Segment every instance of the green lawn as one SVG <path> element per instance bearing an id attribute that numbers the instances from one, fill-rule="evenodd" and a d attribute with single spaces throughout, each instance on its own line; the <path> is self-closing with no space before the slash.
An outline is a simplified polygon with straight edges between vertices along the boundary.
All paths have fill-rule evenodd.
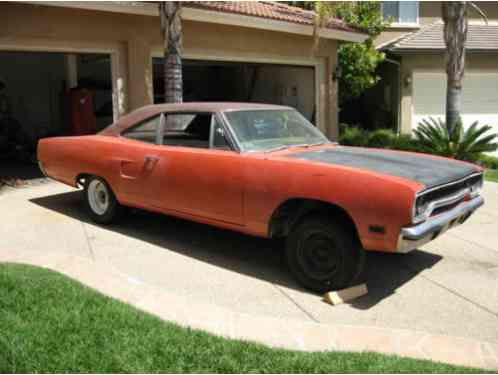
<path id="1" fill-rule="evenodd" d="M 485 180 L 493 182 L 498 182 L 498 170 L 486 170 L 485 173 Z"/>
<path id="2" fill-rule="evenodd" d="M 187 329 L 163 321 L 118 301 L 103 296 L 60 274 L 39 268 L 10 264 L 0 264 L 0 373 L 39 372 L 51 373 L 112 372 L 282 372 L 438 372 L 481 372 L 476 370 L 443 364 L 371 353 L 341 353 L 337 352 L 307 353 L 271 349 L 264 346 L 245 342 L 228 340 L 199 331 Z"/>

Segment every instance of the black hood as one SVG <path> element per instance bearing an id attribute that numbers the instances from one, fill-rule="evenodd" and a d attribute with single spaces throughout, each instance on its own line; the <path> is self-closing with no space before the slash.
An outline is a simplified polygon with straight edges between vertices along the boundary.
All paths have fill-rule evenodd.
<path id="1" fill-rule="evenodd" d="M 478 171 L 471 165 L 450 159 L 434 158 L 421 154 L 413 154 L 398 152 L 350 147 L 337 146 L 333 148 L 313 151 L 306 151 L 288 155 L 288 157 L 296 158 L 311 161 L 351 167 L 404 178 L 424 184 L 428 188 L 451 182 L 465 177 Z"/>

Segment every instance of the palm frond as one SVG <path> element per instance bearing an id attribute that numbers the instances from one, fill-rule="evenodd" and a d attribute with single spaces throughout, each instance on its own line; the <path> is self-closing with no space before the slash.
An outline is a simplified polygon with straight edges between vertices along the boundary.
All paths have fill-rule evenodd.
<path id="1" fill-rule="evenodd" d="M 454 128 L 450 130 L 442 119 L 429 117 L 431 118 L 421 120 L 418 127 L 414 130 L 414 134 L 420 147 L 423 151 L 438 155 L 450 157 L 462 160 L 473 161 L 477 160 L 479 153 L 495 151 L 497 147 L 498 134 L 488 134 L 492 127 L 488 125 L 479 125 L 477 121 L 473 123 L 465 130 L 461 119 L 455 124 Z"/>

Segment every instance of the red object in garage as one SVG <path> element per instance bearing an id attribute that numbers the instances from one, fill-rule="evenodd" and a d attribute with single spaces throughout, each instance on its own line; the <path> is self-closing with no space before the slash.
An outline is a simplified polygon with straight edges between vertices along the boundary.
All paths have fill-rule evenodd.
<path id="1" fill-rule="evenodd" d="M 70 126 L 69 133 L 72 135 L 79 135 L 96 134 L 96 117 L 93 108 L 93 93 L 86 89 L 72 89 L 65 94 L 68 96 Z"/>

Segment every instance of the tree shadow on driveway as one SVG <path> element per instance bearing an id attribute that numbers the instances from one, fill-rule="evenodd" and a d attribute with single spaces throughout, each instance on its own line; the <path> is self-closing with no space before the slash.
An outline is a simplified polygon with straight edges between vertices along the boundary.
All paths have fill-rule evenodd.
<path id="1" fill-rule="evenodd" d="M 299 291 L 304 291 L 293 279 L 285 266 L 283 245 L 273 241 L 249 236 L 238 233 L 164 215 L 151 213 L 140 210 L 129 210 L 118 222 L 104 228 L 111 231 L 161 247 L 166 251 L 172 251 L 218 267 Z M 360 309 L 368 309 L 394 293 L 396 289 L 408 282 L 421 272 L 437 263 L 442 257 L 419 250 L 406 254 L 368 253 L 364 277 L 368 285 L 369 294 L 352 301 L 351 306 Z M 64 193 L 31 199 L 32 203 L 86 223 L 97 225 L 89 220 L 80 191 Z"/>

